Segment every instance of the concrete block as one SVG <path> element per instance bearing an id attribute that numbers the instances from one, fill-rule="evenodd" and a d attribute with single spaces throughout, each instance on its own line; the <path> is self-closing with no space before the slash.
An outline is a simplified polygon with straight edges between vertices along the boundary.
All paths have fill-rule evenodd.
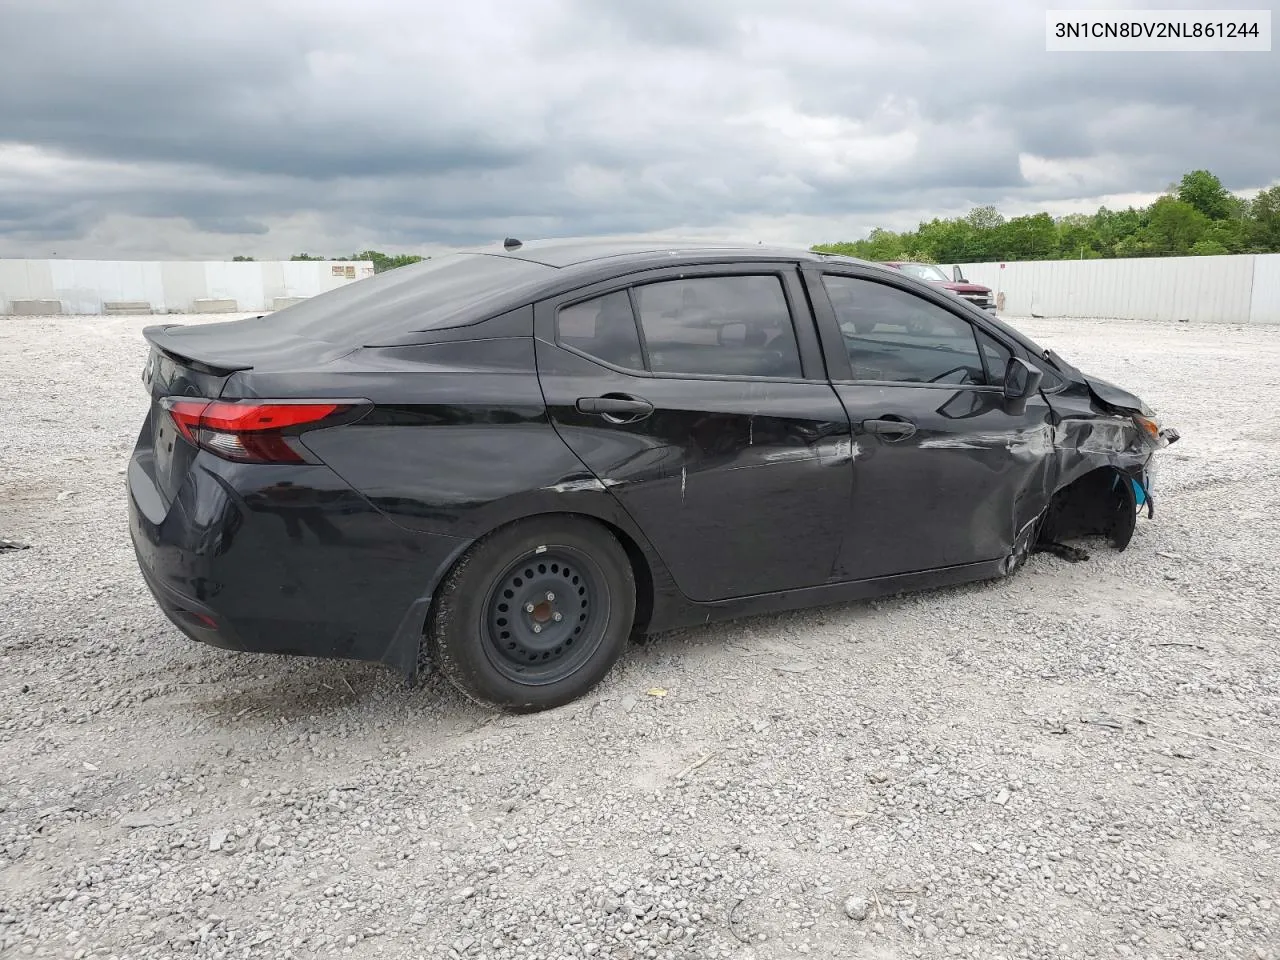
<path id="1" fill-rule="evenodd" d="M 233 299 L 200 298 L 192 301 L 191 312 L 199 314 L 234 313 L 240 311 L 237 301 Z"/>
<path id="2" fill-rule="evenodd" d="M 305 297 L 277 297 L 272 299 L 272 310 L 279 310 L 304 302 L 311 298 Z"/>
<path id="3" fill-rule="evenodd" d="M 145 301 L 105 301 L 103 307 L 106 315 L 151 315 L 154 311 L 152 305 Z"/>
<path id="4" fill-rule="evenodd" d="M 39 316 L 60 315 L 63 311 L 61 300 L 29 299 L 9 300 L 9 314 L 17 316 Z"/>

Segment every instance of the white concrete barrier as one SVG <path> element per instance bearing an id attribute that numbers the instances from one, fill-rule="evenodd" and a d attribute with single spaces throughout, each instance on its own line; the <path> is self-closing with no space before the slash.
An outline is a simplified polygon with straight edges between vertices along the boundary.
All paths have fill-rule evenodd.
<path id="1" fill-rule="evenodd" d="M 373 263 L 366 261 L 257 261 L 241 262 L 205 261 L 99 261 L 55 260 L 0 260 L 0 315 L 19 313 L 16 305 L 39 301 L 58 304 L 39 308 L 45 313 L 107 314 L 109 304 L 144 304 L 156 314 L 201 312 L 197 301 L 234 301 L 239 311 L 269 312 L 277 299 L 293 301 L 305 299 L 374 275 Z"/>
<path id="2" fill-rule="evenodd" d="M 10 301 L 10 308 L 13 315 L 22 316 L 43 316 L 58 315 L 63 312 L 61 301 L 44 299 L 22 299 Z"/>
<path id="3" fill-rule="evenodd" d="M 220 299 L 208 298 L 198 298 L 192 301 L 192 312 L 201 314 L 234 313 L 239 312 L 239 303 L 234 299 L 224 298 Z"/>
<path id="4" fill-rule="evenodd" d="M 1046 261 L 961 264 L 966 279 L 989 286 L 1004 303 L 1002 313 L 1015 316 L 1123 319 L 1238 324 L 1280 324 L 1280 254 L 1253 255 Z"/>
<path id="5" fill-rule="evenodd" d="M 103 312 L 108 315 L 147 315 L 153 313 L 153 309 L 150 303 L 145 301 L 106 301 L 103 305 Z"/>

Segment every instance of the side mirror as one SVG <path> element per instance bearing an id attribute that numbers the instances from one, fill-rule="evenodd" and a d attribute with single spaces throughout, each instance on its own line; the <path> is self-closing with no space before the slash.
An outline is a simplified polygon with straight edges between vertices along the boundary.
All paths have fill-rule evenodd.
<path id="1" fill-rule="evenodd" d="M 957 265 L 953 267 L 953 278 L 954 282 L 964 283 L 968 282 L 964 276 L 960 267 Z"/>
<path id="2" fill-rule="evenodd" d="M 1021 358 L 1012 357 L 1007 364 L 1003 384 L 1003 395 L 1006 402 L 1006 412 L 1015 415 L 1021 415 L 1025 410 L 1027 402 L 1038 391 L 1044 376 L 1042 372 Z"/>

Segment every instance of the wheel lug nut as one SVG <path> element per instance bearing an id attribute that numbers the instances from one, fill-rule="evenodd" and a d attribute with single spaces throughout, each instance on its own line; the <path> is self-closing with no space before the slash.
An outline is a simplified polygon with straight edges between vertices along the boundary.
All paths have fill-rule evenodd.
<path id="1" fill-rule="evenodd" d="M 555 594 L 552 592 L 546 592 L 546 601 L 555 601 Z"/>
<path id="2" fill-rule="evenodd" d="M 562 613 L 557 612 L 553 616 L 554 621 L 558 622 L 562 621 L 563 617 Z"/>
<path id="3" fill-rule="evenodd" d="M 535 623 L 532 628 L 532 629 L 535 634 L 539 634 L 542 630 L 541 626 Z"/>
<path id="4" fill-rule="evenodd" d="M 531 603 L 527 603 L 525 606 L 525 611 L 528 613 L 532 613 L 534 610 L 534 605 Z"/>

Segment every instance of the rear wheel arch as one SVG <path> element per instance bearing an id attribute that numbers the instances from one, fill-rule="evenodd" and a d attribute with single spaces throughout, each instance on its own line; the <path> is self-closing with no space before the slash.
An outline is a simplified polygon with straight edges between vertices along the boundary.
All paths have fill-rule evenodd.
<path id="1" fill-rule="evenodd" d="M 521 712 L 556 706 L 582 695 L 602 679 L 636 633 L 645 629 L 653 607 L 653 576 L 642 548 L 626 530 L 599 517 L 583 512 L 547 511 L 514 518 L 489 530 L 458 557 L 441 579 L 426 613 L 422 636 L 422 652 L 432 657 L 440 671 L 470 698 L 491 707 Z M 547 569 L 531 563 L 546 574 L 559 568 L 550 560 L 566 550 L 577 550 L 573 584 L 597 563 L 596 584 L 613 582 L 607 594 L 624 615 L 603 633 L 601 657 L 593 653 L 569 674 L 540 681 L 520 679 L 516 674 L 496 678 L 480 655 L 493 642 L 514 648 L 520 640 L 515 620 L 479 622 L 479 633 L 473 636 L 472 616 L 494 601 L 502 612 L 507 610 L 501 595 L 490 601 L 505 575 L 492 579 L 505 560 L 501 559 L 507 550 L 526 554 L 543 538 L 552 537 L 558 528 L 566 531 L 565 545 L 558 547 L 548 538 Z M 523 646 L 524 653 L 502 653 L 497 657 L 535 655 Z M 531 636 L 534 651 L 547 640 Z M 498 638 L 488 630 L 515 630 Z M 571 657 L 568 637 L 563 646 L 565 658 Z M 519 578 L 510 587 L 519 596 Z M 558 603 L 562 590 L 552 584 Z M 492 615 L 511 619 L 512 613 L 504 612 Z M 588 623 L 586 607 L 582 608 L 584 625 Z M 561 647 L 557 644 L 553 656 L 560 656 Z M 516 669 L 524 674 L 528 663 Z M 566 687 L 577 689 L 569 697 Z M 547 686 L 526 687 L 530 682 Z M 574 615 L 566 614 L 566 626 Z"/>
<path id="2" fill-rule="evenodd" d="M 506 518 L 490 524 L 476 538 L 476 542 L 526 519 L 563 517 L 581 519 L 596 523 L 615 538 L 623 549 L 630 563 L 636 587 L 635 633 L 643 633 L 651 619 L 656 598 L 655 587 L 655 566 L 662 562 L 642 545 L 639 534 L 620 521 L 616 510 L 607 508 L 612 504 L 598 504 L 587 499 L 570 509 L 542 509 Z M 440 582 L 443 583 L 459 560 L 455 560 Z"/>

